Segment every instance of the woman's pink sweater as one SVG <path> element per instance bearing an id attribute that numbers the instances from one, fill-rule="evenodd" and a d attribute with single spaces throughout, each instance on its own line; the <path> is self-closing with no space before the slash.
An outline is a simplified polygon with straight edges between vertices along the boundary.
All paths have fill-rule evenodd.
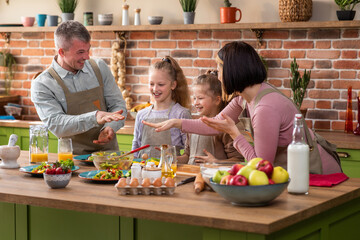
<path id="1" fill-rule="evenodd" d="M 278 146 L 286 146 L 290 144 L 292 140 L 293 123 L 295 114 L 299 112 L 291 101 L 282 95 L 275 92 L 276 93 L 270 93 L 262 97 L 254 109 L 254 100 L 248 104 L 248 107 L 254 132 L 254 148 L 241 134 L 235 138 L 233 143 L 235 148 L 248 160 L 258 157 L 274 162 L 276 152 Z M 220 133 L 214 129 L 209 127 L 200 120 L 183 119 L 182 122 L 182 132 L 193 133 L 208 135 L 215 135 Z M 340 168 L 333 157 L 329 154 L 318 144 L 320 155 L 322 160 L 323 174 L 327 174 L 341 172 Z M 239 122 L 238 118 L 243 109 L 242 107 L 244 99 L 241 97 L 235 97 L 221 113 L 228 115 L 235 123 Z M 259 92 L 267 88 L 271 87 L 266 84 L 262 84 Z M 223 119 L 219 114 L 214 118 L 219 119 Z"/>

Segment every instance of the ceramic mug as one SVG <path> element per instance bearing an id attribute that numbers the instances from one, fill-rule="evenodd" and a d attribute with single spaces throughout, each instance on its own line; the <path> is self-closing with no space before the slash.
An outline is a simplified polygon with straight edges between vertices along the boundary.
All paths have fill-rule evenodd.
<path id="1" fill-rule="evenodd" d="M 220 10 L 220 19 L 221 23 L 233 23 L 238 22 L 241 20 L 242 16 L 242 14 L 241 10 L 235 7 L 221 7 Z M 236 13 L 239 12 L 239 18 L 236 18 Z"/>
<path id="2" fill-rule="evenodd" d="M 22 16 L 21 19 L 21 21 L 24 27 L 29 27 L 33 26 L 35 21 L 35 17 L 26 17 Z"/>
<path id="3" fill-rule="evenodd" d="M 47 18 L 48 26 L 58 26 L 58 24 L 62 22 L 61 16 L 60 18 L 58 15 L 47 15 Z"/>
<path id="4" fill-rule="evenodd" d="M 45 25 L 45 23 L 47 16 L 46 14 L 37 14 L 36 19 L 36 21 L 39 27 L 44 27 Z"/>

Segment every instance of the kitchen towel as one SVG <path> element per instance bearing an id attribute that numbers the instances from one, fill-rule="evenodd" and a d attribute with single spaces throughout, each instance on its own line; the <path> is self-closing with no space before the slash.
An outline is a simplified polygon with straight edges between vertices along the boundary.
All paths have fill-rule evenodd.
<path id="1" fill-rule="evenodd" d="M 348 179 L 349 178 L 346 174 L 342 173 L 336 173 L 332 174 L 323 175 L 319 174 L 310 174 L 310 178 L 309 185 L 312 186 L 321 186 L 330 187 L 338 184 Z"/>

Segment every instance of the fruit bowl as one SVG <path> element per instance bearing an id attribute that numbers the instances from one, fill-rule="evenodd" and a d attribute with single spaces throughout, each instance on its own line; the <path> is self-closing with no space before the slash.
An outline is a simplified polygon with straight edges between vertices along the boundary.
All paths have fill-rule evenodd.
<path id="1" fill-rule="evenodd" d="M 64 174 L 49 174 L 43 173 L 44 179 L 46 184 L 51 188 L 57 189 L 58 188 L 65 188 L 68 184 L 70 181 L 72 174 L 72 172 Z"/>
<path id="2" fill-rule="evenodd" d="M 206 163 L 202 163 L 204 164 L 200 164 L 200 171 L 205 182 L 210 186 L 210 178 L 213 177 L 215 173 L 219 170 L 223 170 L 227 171 L 230 170 L 233 163 L 224 164 Z"/>
<path id="3" fill-rule="evenodd" d="M 124 157 L 119 158 L 119 156 L 127 152 L 125 152 L 119 151 L 121 152 L 107 151 L 104 151 L 100 152 L 96 152 L 92 154 L 93 158 L 93 162 L 96 168 L 99 170 L 113 169 L 126 170 L 130 169 L 134 157 L 132 154 Z"/>
<path id="4" fill-rule="evenodd" d="M 224 185 L 213 182 L 211 177 L 210 184 L 214 191 L 221 195 L 221 196 L 235 205 L 246 206 L 263 206 L 268 204 L 282 193 L 288 185 L 289 181 L 284 183 L 267 185 L 246 186 Z"/>

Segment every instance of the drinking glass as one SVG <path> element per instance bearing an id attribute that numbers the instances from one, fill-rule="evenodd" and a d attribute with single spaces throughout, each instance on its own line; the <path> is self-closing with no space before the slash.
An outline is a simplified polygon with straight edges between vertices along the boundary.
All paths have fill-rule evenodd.
<path id="1" fill-rule="evenodd" d="M 47 162 L 48 160 L 48 130 L 46 126 L 44 125 L 31 125 L 29 130 L 29 134 L 30 138 L 29 145 L 30 163 Z"/>
<path id="2" fill-rule="evenodd" d="M 70 138 L 62 138 L 58 139 L 58 160 L 64 160 L 73 159 L 73 152 L 72 139 Z"/>

